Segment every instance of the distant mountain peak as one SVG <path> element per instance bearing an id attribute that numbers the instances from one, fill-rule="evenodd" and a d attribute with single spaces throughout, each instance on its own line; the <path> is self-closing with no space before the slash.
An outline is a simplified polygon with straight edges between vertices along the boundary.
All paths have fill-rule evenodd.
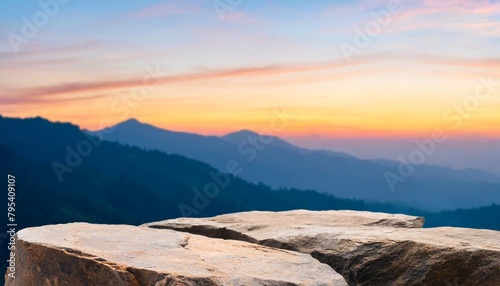
<path id="1" fill-rule="evenodd" d="M 274 135 L 260 134 L 254 131 L 247 129 L 243 129 L 241 130 L 229 133 L 220 137 L 222 139 L 226 141 L 237 142 L 245 141 L 246 140 L 250 137 L 259 136 L 269 137 L 273 138 L 273 140 L 281 141 L 282 140 L 275 136 Z"/>
<path id="2" fill-rule="evenodd" d="M 222 139 L 229 142 L 236 143 L 240 143 L 249 139 L 249 137 L 262 136 L 268 138 L 272 138 L 272 142 L 268 145 L 290 149 L 297 151 L 302 149 L 297 147 L 278 137 L 274 135 L 260 134 L 251 130 L 243 129 L 238 131 L 230 133 L 220 137 Z"/>
<path id="3" fill-rule="evenodd" d="M 110 128 L 114 129 L 115 128 L 141 128 L 146 127 L 151 125 L 144 123 L 135 118 L 130 118 L 126 120 L 118 123 Z M 153 127 L 152 125 L 151 127 Z"/>
<path id="4" fill-rule="evenodd" d="M 239 136 L 261 136 L 258 133 L 248 129 L 241 129 L 241 130 L 229 133 L 221 137 Z"/>
<path id="5" fill-rule="evenodd" d="M 141 124 L 143 123 L 138 120 L 139 119 L 134 118 L 130 118 L 118 124 Z"/>

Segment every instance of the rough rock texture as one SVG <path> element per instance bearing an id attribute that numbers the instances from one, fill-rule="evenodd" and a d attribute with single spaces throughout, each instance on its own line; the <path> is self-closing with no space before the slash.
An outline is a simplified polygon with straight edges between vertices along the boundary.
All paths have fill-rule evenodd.
<path id="1" fill-rule="evenodd" d="M 264 211 L 255 211 L 222 215 L 211 218 L 207 218 L 207 221 L 226 223 L 234 221 L 240 223 L 260 223 L 265 224 L 266 220 L 270 220 L 274 226 L 280 223 L 287 225 L 290 221 L 320 226 L 380 226 L 410 228 L 421 228 L 425 222 L 423 217 L 412 216 L 401 214 L 392 214 L 373 212 L 344 210 L 334 211 L 320 211 L 298 210 L 291 211 L 274 212 Z M 177 221 L 182 222 L 188 222 L 192 220 L 198 222 L 205 219 L 187 218 L 181 218 L 168 221 L 173 222 Z M 156 223 L 143 224 L 144 226 L 155 225 Z"/>
<path id="2" fill-rule="evenodd" d="M 82 223 L 55 225 L 24 229 L 18 233 L 17 248 L 17 270 L 15 279 L 7 279 L 6 285 L 66 286 L 93 285 L 99 286 L 138 285 L 162 286 L 167 285 L 297 285 L 347 285 L 344 279 L 327 265 L 319 262 L 309 255 L 238 241 L 216 239 L 174 231 L 122 225 L 97 225 Z"/>
<path id="3" fill-rule="evenodd" d="M 496 231 L 444 227 L 427 229 L 416 228 L 422 225 L 423 220 L 415 217 L 365 212 L 323 212 L 291 211 L 274 213 L 270 212 L 250 212 L 218 216 L 213 218 L 183 218 L 147 224 L 148 227 L 172 229 L 200 234 L 213 237 L 242 240 L 274 247 L 308 253 L 322 262 L 326 263 L 343 275 L 350 285 L 433 285 L 458 286 L 469 285 L 500 286 L 500 232 Z"/>

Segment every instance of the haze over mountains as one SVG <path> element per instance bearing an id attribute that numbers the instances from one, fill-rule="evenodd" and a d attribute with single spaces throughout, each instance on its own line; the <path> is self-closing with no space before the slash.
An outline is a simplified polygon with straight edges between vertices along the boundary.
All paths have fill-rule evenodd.
<path id="1" fill-rule="evenodd" d="M 347 154 L 323 150 L 311 150 L 298 147 L 276 137 L 260 136 L 252 131 L 244 130 L 219 137 L 169 131 L 131 119 L 104 130 L 94 132 L 90 134 L 102 134 L 105 140 L 114 141 L 147 149 L 154 149 L 181 155 L 207 163 L 222 171 L 232 173 L 254 183 L 261 182 L 276 188 L 287 188 L 310 189 L 333 194 L 339 197 L 361 199 L 369 201 L 388 202 L 430 210 L 439 210 L 477 207 L 500 202 L 500 178 L 488 172 L 474 169 L 458 170 L 439 166 L 425 165 L 415 166 L 415 171 L 402 182 L 395 182 L 395 191 L 391 190 L 385 175 L 388 171 L 398 175 L 399 162 L 384 160 L 361 160 Z"/>
<path id="2" fill-rule="evenodd" d="M 304 147 L 314 149 L 329 149 L 344 152 L 365 160 L 383 158 L 397 161 L 399 156 L 408 154 L 416 148 L 415 140 L 424 140 L 428 136 L 422 135 L 408 135 L 400 137 L 392 136 L 340 137 L 330 137 L 318 135 L 302 136 L 289 136 L 282 138 L 289 142 Z M 465 135 L 457 136 L 448 136 L 446 140 L 438 145 L 435 153 L 426 158 L 426 163 L 440 165 L 458 169 L 463 169 L 472 168 L 484 170 L 494 174 L 500 177 L 500 169 L 497 164 L 500 160 L 500 137 L 496 136 L 487 137 L 479 135 L 470 135 L 466 136 Z"/>

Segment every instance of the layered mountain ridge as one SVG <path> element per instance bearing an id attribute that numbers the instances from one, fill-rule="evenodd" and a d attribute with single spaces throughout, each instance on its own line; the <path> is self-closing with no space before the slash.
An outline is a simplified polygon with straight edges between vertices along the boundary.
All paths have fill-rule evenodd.
<path id="1" fill-rule="evenodd" d="M 401 205 L 429 210 L 448 210 L 460 208 L 471 208 L 500 202 L 500 178 L 488 172 L 474 169 L 458 170 L 440 166 L 426 165 L 413 166 L 414 172 L 406 178 L 401 173 L 401 163 L 387 160 L 362 160 L 344 153 L 324 150 L 313 150 L 297 147 L 275 136 L 264 136 L 248 130 L 244 130 L 219 137 L 169 131 L 134 120 L 129 120 L 107 129 L 89 133 L 103 136 L 104 140 L 108 140 L 152 150 L 158 150 L 173 154 L 177 154 L 205 162 L 224 172 L 228 172 L 227 165 L 231 163 L 237 164 L 241 171 L 235 174 L 250 182 L 257 183 L 261 182 L 275 188 L 287 188 L 310 189 L 334 195 L 338 197 L 380 202 L 389 202 Z M 387 173 L 399 177 L 404 180 L 394 182 L 396 188 L 391 188 Z"/>

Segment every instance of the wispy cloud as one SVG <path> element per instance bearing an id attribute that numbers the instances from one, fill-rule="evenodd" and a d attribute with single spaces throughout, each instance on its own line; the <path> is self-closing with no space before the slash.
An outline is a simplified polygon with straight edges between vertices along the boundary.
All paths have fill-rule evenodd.
<path id="1" fill-rule="evenodd" d="M 269 77 L 269 83 L 277 84 L 289 82 L 283 79 L 275 80 L 271 76 L 299 73 L 314 73 L 309 76 L 303 75 L 303 82 L 312 81 L 330 80 L 338 77 L 343 78 L 351 76 L 359 76 L 362 72 L 350 70 L 349 67 L 374 63 L 387 63 L 401 61 L 417 63 L 468 68 L 474 67 L 495 70 L 500 69 L 500 58 L 456 58 L 425 54 L 412 54 L 399 52 L 391 53 L 370 54 L 360 56 L 358 60 L 348 64 L 341 60 L 327 63 L 315 63 L 291 65 L 273 65 L 257 67 L 243 67 L 231 69 L 200 69 L 194 72 L 185 74 L 160 76 L 154 78 L 162 85 L 204 81 L 212 81 L 236 78 L 254 79 L 264 77 Z M 5 90 L 0 97 L 0 103 L 4 104 L 62 101 L 66 99 L 70 101 L 99 98 L 103 96 L 92 95 L 94 93 L 131 88 L 143 85 L 143 78 L 131 78 L 127 79 L 111 81 L 77 82 L 46 86 Z M 312 76 L 322 70 L 336 70 L 335 74 L 331 76 L 322 75 L 315 80 Z M 372 69 L 363 68 L 367 72 L 372 72 Z M 86 97 L 85 93 L 92 94 Z M 73 94 L 82 94 L 77 97 Z"/>
<path id="2" fill-rule="evenodd" d="M 498 1 L 482 0 L 421 0 L 422 6 L 426 8 L 428 12 L 443 13 L 447 13 L 451 12 L 464 14 L 469 15 L 473 14 L 492 15 L 500 14 L 500 4 Z"/>
<path id="3" fill-rule="evenodd" d="M 409 52 L 396 51 L 392 52 L 385 52 L 362 55 L 358 58 L 363 62 L 381 62 L 402 61 L 411 63 L 432 64 L 448 66 L 472 67 L 491 68 L 500 68 L 500 58 L 490 57 L 478 57 L 474 58 L 466 57 L 455 57 L 439 55 L 421 53 Z"/>
<path id="4" fill-rule="evenodd" d="M 200 13 L 201 11 L 198 3 L 187 1 L 172 1 L 166 2 L 164 2 L 146 7 L 132 13 L 133 17 L 141 18 L 145 18 L 167 16 L 185 14 L 191 14 Z"/>
<path id="5" fill-rule="evenodd" d="M 389 26 L 385 28 L 380 32 L 384 34 L 404 33 L 409 31 L 428 30 L 430 34 L 440 31 L 450 31 L 471 32 L 480 35 L 487 35 L 496 36 L 500 35 L 500 1 L 479 0 L 399 0 L 401 12 L 393 15 Z M 336 4 L 325 9 L 325 13 L 334 15 L 337 17 L 349 17 L 353 19 L 357 19 L 361 18 L 359 23 L 353 22 L 346 28 L 352 33 L 352 26 L 363 26 L 367 21 L 372 19 L 368 12 L 387 10 L 389 0 L 364 0 L 355 3 L 341 4 Z M 340 32 L 331 28 L 330 32 Z M 366 13 L 365 17 L 361 17 L 362 13 Z"/>
<path id="6" fill-rule="evenodd" d="M 58 96 L 49 95 L 29 96 L 16 96 L 2 95 L 2 98 L 0 99 L 0 103 L 5 105 L 12 104 L 30 104 L 49 103 L 72 102 L 85 101 L 97 99 L 106 97 L 108 95 L 102 94 L 94 94 L 96 95 L 74 96 L 69 96 L 71 97 L 65 96 L 64 97 Z"/>
<path id="7" fill-rule="evenodd" d="M 422 1 L 416 1 L 415 4 L 408 7 L 400 14 L 395 17 L 395 22 L 385 32 L 401 32 L 425 29 L 463 31 L 473 32 L 479 34 L 496 34 L 499 30 L 500 21 L 495 16 L 500 15 L 500 3 L 486 0 L 445 0 L 441 1 L 435 0 L 424 0 Z"/>
<path id="8" fill-rule="evenodd" d="M 494 58 L 472 59 L 458 59 L 454 58 L 432 57 L 427 57 L 428 61 L 431 63 L 446 65 L 466 67 L 476 67 L 489 68 L 500 69 L 500 58 Z"/>
<path id="9" fill-rule="evenodd" d="M 31 56 L 44 56 L 51 55 L 66 54 L 71 53 L 71 54 L 88 51 L 90 49 L 103 48 L 103 42 L 93 39 L 89 39 L 87 40 L 70 44 L 62 44 L 60 43 L 56 46 L 52 45 L 35 43 L 27 44 L 25 48 L 17 53 L 9 50 L 8 52 L 0 52 L 0 58 L 2 61 L 7 60 L 24 59 Z"/>
<path id="10" fill-rule="evenodd" d="M 197 81 L 212 80 L 243 77 L 254 77 L 314 71 L 328 69 L 339 68 L 347 65 L 338 61 L 334 63 L 302 65 L 276 65 L 260 67 L 250 67 L 230 69 L 214 70 L 205 70 L 187 74 L 155 77 L 161 84 L 167 84 Z M 49 99 L 49 96 L 66 95 L 75 93 L 96 92 L 136 87 L 143 84 L 143 78 L 132 78 L 125 80 L 110 81 L 90 82 L 79 82 L 48 86 L 20 89 L 16 89 L 4 92 L 0 97 L 0 103 L 6 104 L 19 103 L 26 101 L 38 100 L 43 101 Z"/>

